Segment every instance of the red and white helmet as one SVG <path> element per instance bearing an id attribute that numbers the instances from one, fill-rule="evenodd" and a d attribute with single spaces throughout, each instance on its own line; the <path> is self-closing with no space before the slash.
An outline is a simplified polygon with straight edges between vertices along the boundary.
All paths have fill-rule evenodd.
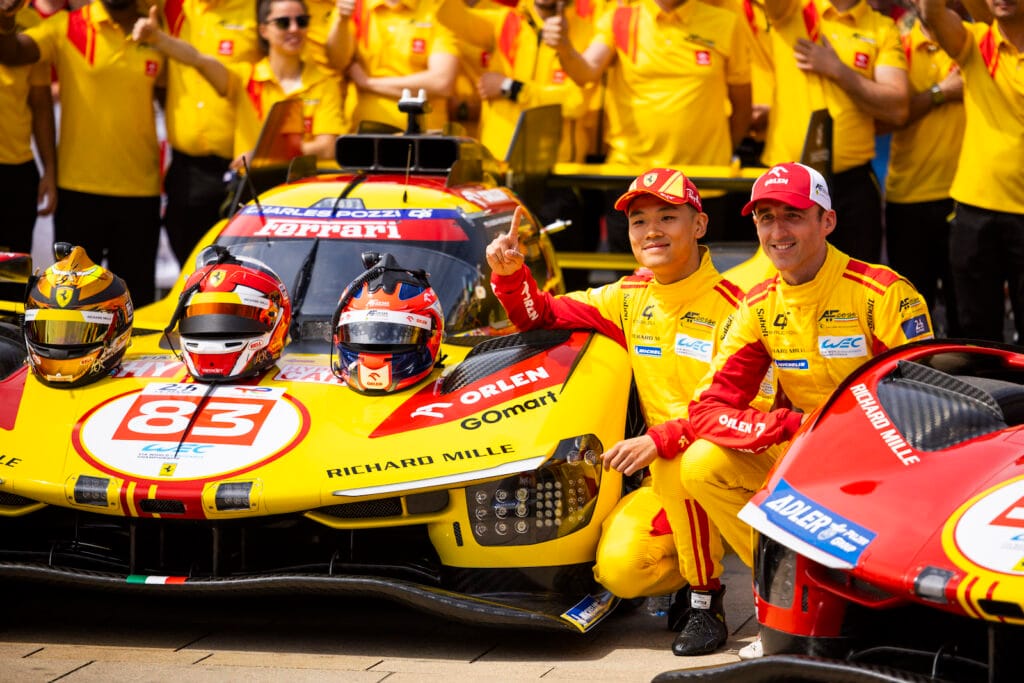
<path id="1" fill-rule="evenodd" d="M 424 272 L 402 269 L 388 253 L 377 262 L 375 253 L 369 259 L 375 262 L 368 271 L 352 282 L 342 295 L 335 315 L 333 372 L 353 389 L 362 393 L 382 393 L 399 391 L 414 385 L 428 375 L 438 361 L 444 327 L 444 318 L 441 305 Z"/>
<path id="2" fill-rule="evenodd" d="M 283 282 L 269 266 L 255 259 L 232 256 L 202 267 L 190 276 L 183 289 L 178 326 L 183 359 L 191 376 L 198 381 L 218 382 L 242 379 L 262 372 L 275 363 L 287 342 L 291 320 L 291 303 Z"/>

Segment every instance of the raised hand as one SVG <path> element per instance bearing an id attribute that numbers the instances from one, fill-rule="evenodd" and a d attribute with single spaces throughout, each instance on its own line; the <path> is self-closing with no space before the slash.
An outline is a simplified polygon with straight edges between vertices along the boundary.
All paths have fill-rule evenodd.
<path id="1" fill-rule="evenodd" d="M 521 269 L 525 261 L 523 254 L 519 250 L 519 228 L 522 216 L 522 208 L 517 206 L 513 214 L 508 232 L 496 236 L 486 249 L 486 259 L 493 273 L 500 275 L 510 275 Z"/>
<path id="2" fill-rule="evenodd" d="M 542 39 L 544 43 L 550 47 L 557 49 L 569 44 L 568 32 L 569 28 L 568 22 L 565 16 L 565 3 L 560 0 L 556 5 L 556 9 L 555 14 L 545 19 L 542 28 Z"/>
<path id="3" fill-rule="evenodd" d="M 139 18 L 136 22 L 133 28 L 131 37 L 133 41 L 145 44 L 151 44 L 157 40 L 160 32 L 160 28 L 157 5 L 153 5 L 149 9 L 148 17 Z"/>
<path id="4" fill-rule="evenodd" d="M 337 0 L 335 4 L 337 10 L 340 17 L 345 18 L 351 17 L 354 13 L 356 4 L 356 0 Z"/>

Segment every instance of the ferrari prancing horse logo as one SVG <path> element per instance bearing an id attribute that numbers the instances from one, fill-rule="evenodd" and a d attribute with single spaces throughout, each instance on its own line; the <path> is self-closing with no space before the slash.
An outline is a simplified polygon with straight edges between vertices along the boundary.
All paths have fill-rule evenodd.
<path id="1" fill-rule="evenodd" d="M 55 292 L 54 297 L 60 307 L 67 307 L 71 302 L 73 297 L 74 289 L 71 287 L 58 287 Z"/>

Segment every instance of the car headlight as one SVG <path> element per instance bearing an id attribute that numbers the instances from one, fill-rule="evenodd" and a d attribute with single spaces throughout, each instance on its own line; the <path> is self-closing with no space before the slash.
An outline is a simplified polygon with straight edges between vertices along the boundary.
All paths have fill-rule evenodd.
<path id="1" fill-rule="evenodd" d="M 914 593 L 922 599 L 941 604 L 949 603 L 946 595 L 947 587 L 956 575 L 951 571 L 930 566 L 922 569 L 914 580 Z"/>
<path id="2" fill-rule="evenodd" d="M 470 523 L 476 542 L 483 546 L 536 544 L 564 536 L 587 526 L 592 518 L 598 494 L 602 470 L 601 457 L 604 448 L 596 435 L 588 434 L 561 441 L 550 459 L 541 468 L 483 484 L 467 487 L 466 492 Z"/>
<path id="3" fill-rule="evenodd" d="M 81 475 L 73 479 L 73 484 L 69 502 L 79 505 L 105 508 L 113 504 L 110 499 L 111 479 L 84 475 Z"/>

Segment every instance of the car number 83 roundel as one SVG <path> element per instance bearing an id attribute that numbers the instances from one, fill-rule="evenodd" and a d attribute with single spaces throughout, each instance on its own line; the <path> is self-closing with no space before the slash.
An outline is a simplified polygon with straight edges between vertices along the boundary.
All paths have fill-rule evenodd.
<path id="1" fill-rule="evenodd" d="M 100 405 L 81 419 L 74 443 L 79 454 L 99 469 L 121 476 L 148 478 L 201 479 L 229 475 L 266 463 L 288 451 L 308 431 L 308 412 L 294 398 L 285 395 L 283 388 L 227 386 L 212 389 L 199 384 L 150 384 L 141 391 L 122 395 Z M 173 469 L 163 466 L 174 462 Z"/>

